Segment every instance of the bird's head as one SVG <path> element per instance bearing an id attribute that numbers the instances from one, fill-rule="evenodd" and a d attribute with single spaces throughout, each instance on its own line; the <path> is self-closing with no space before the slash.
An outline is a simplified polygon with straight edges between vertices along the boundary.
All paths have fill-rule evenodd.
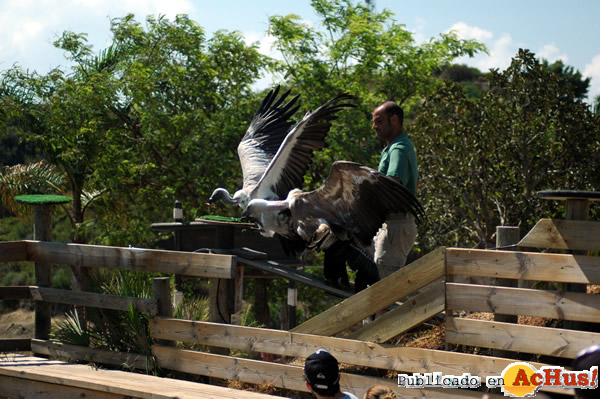
<path id="1" fill-rule="evenodd" d="M 213 192 L 209 198 L 207 203 L 211 206 L 214 206 L 217 201 L 226 202 L 231 199 L 230 198 L 230 194 L 226 189 L 222 188 L 218 188 L 213 191 Z"/>

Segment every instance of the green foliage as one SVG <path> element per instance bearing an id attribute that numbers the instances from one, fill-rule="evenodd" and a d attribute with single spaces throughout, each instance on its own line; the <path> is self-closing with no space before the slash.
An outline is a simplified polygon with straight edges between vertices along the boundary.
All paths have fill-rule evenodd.
<path id="1" fill-rule="evenodd" d="M 66 32 L 54 43 L 76 64 L 69 73 L 56 69 L 44 76 L 14 68 L 4 73 L 0 100 L 7 113 L 8 126 L 35 144 L 48 160 L 57 166 L 67 178 L 68 194 L 73 197 L 70 214 L 73 230 L 72 242 L 88 242 L 87 233 L 100 234 L 93 241 L 116 245 L 148 245 L 155 237 L 147 228 L 152 222 L 167 219 L 174 199 L 185 198 L 186 213 L 193 215 L 201 209 L 212 189 L 228 177 L 240 175 L 238 163 L 213 161 L 233 152 L 252 114 L 246 102 L 254 101 L 251 87 L 267 64 L 267 59 L 259 54 L 255 46 L 246 45 L 240 33 L 219 31 L 211 38 L 207 38 L 202 28 L 185 16 L 177 16 L 173 22 L 163 17 L 148 17 L 145 27 L 129 16 L 112 20 L 113 44 L 95 55 L 88 44 L 86 35 Z"/>
<path id="2" fill-rule="evenodd" d="M 176 306 L 173 313 L 174 317 L 183 319 L 192 320 L 208 320 L 209 316 L 209 299 L 206 297 L 198 297 L 194 296 L 184 295 L 181 302 Z"/>
<path id="3" fill-rule="evenodd" d="M 54 194 L 61 191 L 64 183 L 64 176 L 59 172 L 55 166 L 44 161 L 41 161 L 36 163 L 30 164 L 10 166 L 0 169 L 0 194 L 3 204 L 13 213 L 22 217 L 30 212 L 30 208 L 26 205 L 14 201 L 16 196 L 30 194 Z"/>
<path id="4" fill-rule="evenodd" d="M 421 172 L 420 195 L 429 214 L 429 223 L 421 229 L 421 246 L 430 249 L 440 245 L 489 247 L 494 245 L 495 227 L 499 225 L 520 225 L 523 232 L 528 231 L 539 218 L 557 216 L 560 203 L 536 198 L 536 192 L 545 189 L 568 189 L 593 190 L 599 188 L 598 164 L 600 157 L 600 136 L 598 119 L 556 75 L 540 64 L 530 52 L 521 49 L 506 72 L 492 71 L 487 92 L 481 99 L 468 99 L 460 86 L 449 83 L 424 103 L 412 130 L 415 144 L 419 151 Z"/>
<path id="5" fill-rule="evenodd" d="M 52 270 L 51 280 L 51 284 L 52 288 L 61 289 L 67 289 L 67 290 L 71 289 L 71 277 L 72 275 L 70 266 L 65 265 L 53 265 Z"/>
<path id="6" fill-rule="evenodd" d="M 84 326 L 76 312 L 68 313 L 65 321 L 57 324 L 52 334 L 52 338 L 66 343 L 107 349 L 120 352 L 127 352 L 143 354 L 152 359 L 151 348 L 152 342 L 149 329 L 149 315 L 136 310 L 131 302 L 129 308 L 125 311 L 93 308 L 89 307 L 84 310 L 87 322 Z M 92 276 L 88 289 L 105 294 L 127 297 L 149 298 L 151 294 L 151 275 L 147 273 L 120 271 L 103 271 Z M 149 364 L 147 369 L 157 371 L 154 364 Z"/>
<path id="7" fill-rule="evenodd" d="M 453 33 L 446 34 L 419 45 L 415 44 L 411 33 L 393 19 L 393 14 L 387 10 L 377 13 L 370 6 L 348 0 L 313 0 L 311 4 L 322 21 L 315 27 L 303 24 L 298 16 L 292 15 L 270 17 L 269 33 L 276 38 L 275 47 L 283 53 L 283 62 L 276 65 L 275 70 L 280 79 L 293 86 L 294 90 L 302 95 L 303 107 L 312 110 L 341 91 L 347 91 L 359 98 L 357 111 L 345 112 L 331 130 L 328 140 L 330 147 L 318 153 L 306 179 L 309 188 L 314 188 L 327 176 L 332 161 L 340 159 L 350 160 L 372 166 L 377 166 L 381 147 L 371 127 L 371 111 L 385 100 L 392 99 L 405 106 L 407 110 L 419 102 L 422 97 L 433 92 L 440 82 L 433 74 L 458 56 L 471 55 L 486 49 L 483 45 L 474 41 L 459 40 Z"/>
<path id="8" fill-rule="evenodd" d="M 88 347 L 93 340 L 90 335 L 90 332 L 81 321 L 76 311 L 68 311 L 65 315 L 65 320 L 57 322 L 53 328 L 50 335 L 51 340 L 57 341 L 62 343 Z"/>
<path id="9" fill-rule="evenodd" d="M 547 68 L 552 72 L 558 75 L 561 84 L 568 85 L 573 92 L 573 96 L 577 99 L 582 100 L 586 99 L 591 79 L 590 77 L 583 79 L 582 74 L 571 66 L 566 66 L 560 59 L 551 64 L 546 60 L 542 60 L 542 65 Z"/>
<path id="10" fill-rule="evenodd" d="M 4 218 L 0 218 L 0 241 L 16 241 L 20 240 L 31 239 L 33 231 L 32 226 L 25 223 L 21 220 L 15 217 L 6 217 Z"/>
<path id="11" fill-rule="evenodd" d="M 0 285 L 9 286 L 13 286 L 20 285 L 24 286 L 29 285 L 35 285 L 34 266 L 28 262 L 9 262 L 0 264 Z"/>
<path id="12" fill-rule="evenodd" d="M 465 94 L 467 98 L 478 98 L 482 97 L 487 88 L 488 85 L 484 75 L 478 69 L 464 65 L 458 65 L 455 64 L 444 67 L 438 75 L 440 79 L 450 80 L 459 84 L 463 87 Z"/>

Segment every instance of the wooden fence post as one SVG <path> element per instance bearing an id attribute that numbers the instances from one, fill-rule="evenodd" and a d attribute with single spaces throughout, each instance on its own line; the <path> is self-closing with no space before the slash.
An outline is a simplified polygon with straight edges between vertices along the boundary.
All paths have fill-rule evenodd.
<path id="1" fill-rule="evenodd" d="M 51 236 L 52 226 L 51 219 L 52 205 L 34 205 L 34 232 L 33 239 L 41 241 L 51 241 Z M 35 314 L 34 335 L 36 339 L 41 339 L 45 340 L 49 339 L 49 335 L 51 327 L 51 303 L 40 301 L 36 301 L 35 306 Z M 51 287 L 51 273 L 52 265 L 46 264 L 35 263 L 35 285 L 42 287 Z"/>
<path id="2" fill-rule="evenodd" d="M 183 280 L 182 275 L 176 273 L 175 278 L 175 285 L 174 289 L 173 302 L 175 308 L 182 302 L 183 298 Z M 183 223 L 183 210 L 181 201 L 176 200 L 174 204 L 173 213 L 173 219 L 174 223 Z M 181 230 L 177 229 L 174 232 L 174 245 L 176 251 L 182 251 L 182 243 Z"/>
<path id="3" fill-rule="evenodd" d="M 33 232 L 33 239 L 40 241 L 51 241 L 52 237 L 52 205 L 64 204 L 73 200 L 69 197 L 58 195 L 34 194 L 16 196 L 14 201 L 33 206 L 34 221 Z M 35 306 L 35 318 L 34 337 L 37 339 L 48 340 L 51 327 L 51 304 L 46 302 L 36 301 Z M 47 264 L 35 263 L 35 285 L 42 287 L 51 287 L 51 280 L 52 264 Z"/>
<path id="4" fill-rule="evenodd" d="M 158 300 L 159 310 L 158 315 L 164 317 L 173 317 L 173 307 L 171 298 L 170 277 L 158 277 L 152 279 L 152 283 L 153 297 Z"/>
<path id="5" fill-rule="evenodd" d="M 520 240 L 520 229 L 516 226 L 496 226 L 496 247 L 500 250 L 515 250 L 511 246 L 518 243 Z M 512 323 L 518 323 L 518 315 L 507 315 L 494 313 L 494 321 Z M 517 287 L 520 281 L 509 279 L 498 278 L 496 281 L 496 285 L 511 287 Z M 508 351 L 494 349 L 493 352 L 494 356 L 501 357 L 508 357 Z"/>
<path id="6" fill-rule="evenodd" d="M 173 305 L 171 297 L 170 281 L 170 277 L 158 277 L 152 279 L 152 284 L 153 298 L 158 301 L 158 316 L 167 317 L 173 317 Z M 165 340 L 159 340 L 158 343 L 164 346 L 174 346 L 175 343 L 173 341 Z"/>

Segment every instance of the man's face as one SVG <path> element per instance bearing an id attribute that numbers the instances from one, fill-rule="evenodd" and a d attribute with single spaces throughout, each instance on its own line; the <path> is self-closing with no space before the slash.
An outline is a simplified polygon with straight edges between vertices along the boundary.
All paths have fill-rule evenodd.
<path id="1" fill-rule="evenodd" d="M 380 138 L 385 141 L 392 135 L 392 128 L 390 119 L 381 108 L 377 108 L 373 113 L 373 122 L 372 127 Z"/>

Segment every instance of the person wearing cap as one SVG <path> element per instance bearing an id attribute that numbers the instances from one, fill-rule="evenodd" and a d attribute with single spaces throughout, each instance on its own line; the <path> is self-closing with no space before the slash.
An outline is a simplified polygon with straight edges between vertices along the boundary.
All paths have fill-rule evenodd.
<path id="1" fill-rule="evenodd" d="M 337 359 L 325 349 L 320 349 L 306 358 L 304 369 L 304 376 L 306 380 L 307 387 L 314 395 L 318 399 L 359 399 L 354 394 L 347 392 L 341 392 L 339 381 L 340 380 L 339 365 Z"/>
<path id="2" fill-rule="evenodd" d="M 600 345 L 592 345 L 580 351 L 574 360 L 572 366 L 572 371 L 581 371 L 590 370 L 594 366 L 600 366 Z M 575 397 L 584 399 L 589 398 L 598 398 L 600 394 L 598 388 L 592 389 L 587 389 L 575 388 Z"/>

